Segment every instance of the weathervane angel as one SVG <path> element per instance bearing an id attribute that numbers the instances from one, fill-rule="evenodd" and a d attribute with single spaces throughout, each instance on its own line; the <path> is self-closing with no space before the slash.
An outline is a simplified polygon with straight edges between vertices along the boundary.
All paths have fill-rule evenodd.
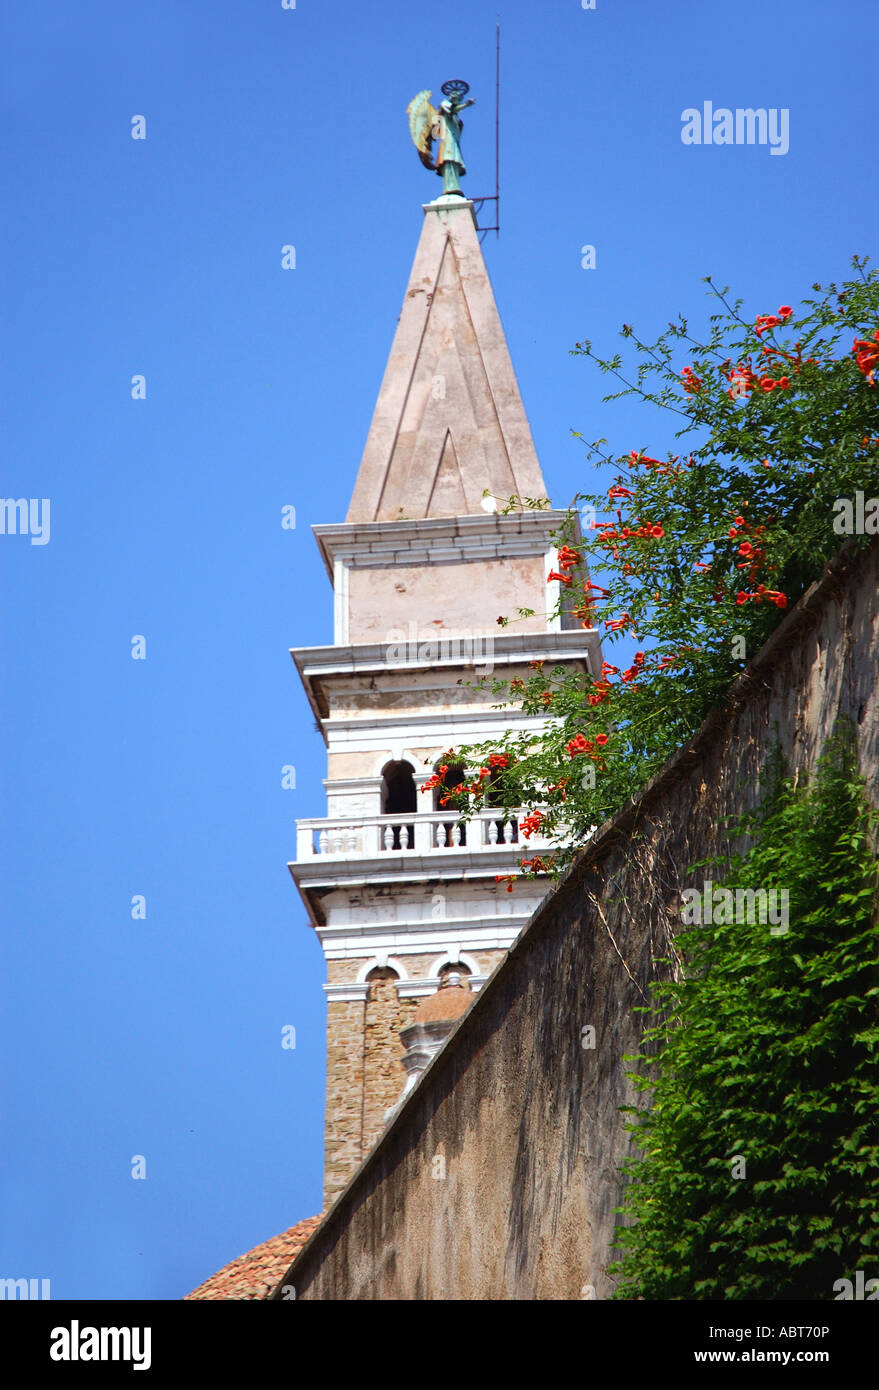
<path id="1" fill-rule="evenodd" d="M 430 102 L 431 90 L 423 90 L 414 97 L 407 108 L 410 132 L 422 163 L 443 177 L 444 193 L 465 196 L 460 186 L 460 179 L 466 172 L 460 146 L 460 138 L 463 125 L 458 112 L 475 103 L 472 99 L 464 100 L 470 86 L 462 80 L 451 80 L 441 85 L 445 100 L 441 102 L 438 111 Z M 435 156 L 432 150 L 433 141 L 438 141 Z"/>

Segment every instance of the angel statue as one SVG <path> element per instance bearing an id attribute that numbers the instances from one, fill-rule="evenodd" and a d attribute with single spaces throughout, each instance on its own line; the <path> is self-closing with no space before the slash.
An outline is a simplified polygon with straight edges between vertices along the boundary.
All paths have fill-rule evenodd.
<path id="1" fill-rule="evenodd" d="M 464 196 L 460 186 L 460 177 L 466 173 L 460 146 L 460 139 L 463 123 L 458 113 L 474 103 L 473 99 L 463 100 L 469 90 L 469 85 L 460 79 L 443 83 L 442 90 L 445 98 L 436 110 L 430 102 L 431 90 L 423 90 L 414 97 L 407 109 L 411 136 L 424 166 L 435 170 L 443 179 L 444 193 Z M 433 141 L 438 141 L 435 157 L 432 151 Z"/>

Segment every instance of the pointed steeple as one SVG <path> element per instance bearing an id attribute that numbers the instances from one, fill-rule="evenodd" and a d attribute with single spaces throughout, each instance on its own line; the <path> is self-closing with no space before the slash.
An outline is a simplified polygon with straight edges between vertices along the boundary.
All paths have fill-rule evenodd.
<path id="1" fill-rule="evenodd" d="M 477 235 L 472 201 L 451 194 L 426 205 L 423 229 L 347 517 L 349 523 L 483 514 L 482 499 L 486 487 L 496 496 L 544 497 L 546 490 Z"/>

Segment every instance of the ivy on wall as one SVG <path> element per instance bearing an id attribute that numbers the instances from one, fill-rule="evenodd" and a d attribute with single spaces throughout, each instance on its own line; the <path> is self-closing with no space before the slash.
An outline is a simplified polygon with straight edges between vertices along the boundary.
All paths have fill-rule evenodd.
<path id="1" fill-rule="evenodd" d="M 731 860 L 722 882 L 690 904 L 691 921 L 676 937 L 680 958 L 675 980 L 654 983 L 650 1023 L 633 1077 L 648 1108 L 628 1107 L 637 1153 L 627 1166 L 627 1185 L 619 1234 L 620 1259 L 609 1271 L 618 1282 L 615 1298 L 833 1300 L 837 1280 L 879 1276 L 879 927 L 877 920 L 876 820 L 857 777 L 854 730 L 841 720 L 825 749 L 811 786 L 794 786 L 776 753 L 769 763 L 760 808 L 735 826 L 751 847 Z M 762 921 L 756 907 L 760 889 L 777 909 Z"/>

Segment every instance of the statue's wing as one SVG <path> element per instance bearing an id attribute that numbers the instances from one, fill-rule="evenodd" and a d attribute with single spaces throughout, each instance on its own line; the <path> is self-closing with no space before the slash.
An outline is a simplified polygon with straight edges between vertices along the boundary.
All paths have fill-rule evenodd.
<path id="1" fill-rule="evenodd" d="M 433 170 L 434 166 L 431 156 L 431 144 L 439 136 L 439 114 L 430 102 L 431 90 L 423 90 L 414 97 L 407 108 L 411 137 L 418 151 L 421 162 Z"/>

